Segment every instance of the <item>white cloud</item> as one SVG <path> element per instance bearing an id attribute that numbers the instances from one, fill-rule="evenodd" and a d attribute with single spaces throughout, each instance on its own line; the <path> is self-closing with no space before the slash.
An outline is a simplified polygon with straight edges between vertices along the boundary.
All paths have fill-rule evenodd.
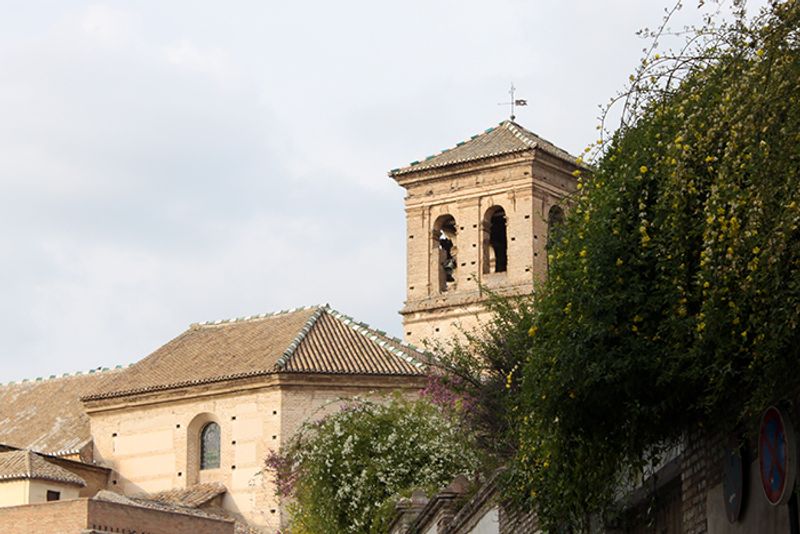
<path id="1" fill-rule="evenodd" d="M 307 3 L 178 1 L 142 3 L 87 3 L 76 0 L 50 3 L 23 2 L 13 16 L 0 19 L 0 283 L 1 380 L 134 361 L 178 333 L 191 322 L 242 315 L 325 301 L 363 320 L 400 334 L 398 310 L 402 305 L 405 269 L 403 191 L 386 177 L 387 170 L 443 149 L 504 119 L 507 85 L 513 80 L 531 106 L 520 110 L 518 120 L 549 139 L 575 152 L 594 138 L 596 107 L 621 86 L 638 58 L 641 42 L 632 34 L 640 26 L 659 22 L 660 5 L 632 0 L 562 2 L 462 1 L 381 3 L 363 0 Z M 685 20 L 698 17 L 687 7 Z"/>

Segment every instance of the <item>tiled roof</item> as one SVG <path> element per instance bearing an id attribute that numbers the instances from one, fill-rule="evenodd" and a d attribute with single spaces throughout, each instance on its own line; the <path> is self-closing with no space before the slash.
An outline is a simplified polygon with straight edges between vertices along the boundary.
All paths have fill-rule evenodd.
<path id="1" fill-rule="evenodd" d="M 193 508 L 197 508 L 217 497 L 223 494 L 227 491 L 226 487 L 221 483 L 209 483 L 195 484 L 186 488 L 174 489 L 161 492 L 149 495 L 147 499 L 167 504 L 173 504 Z"/>
<path id="2" fill-rule="evenodd" d="M 120 370 L 102 371 L 98 370 L 89 373 L 0 385 L 0 443 L 20 448 L 56 455 L 74 454 L 91 439 L 89 420 L 80 401 L 80 397 L 97 388 L 101 383 L 117 374 Z"/>
<path id="3" fill-rule="evenodd" d="M 49 462 L 36 453 L 26 450 L 0 452 L 0 481 L 6 480 L 27 479 L 48 480 L 83 486 L 87 485 L 84 480 L 70 471 Z"/>
<path id="4" fill-rule="evenodd" d="M 86 400 L 108 398 L 276 373 L 304 373 L 422 375 L 415 357 L 423 355 L 419 351 L 355 321 L 325 306 L 304 308 L 279 313 L 192 325 L 188 330 L 85 396 Z"/>
<path id="5" fill-rule="evenodd" d="M 417 363 L 422 355 L 410 346 L 392 338 L 383 333 L 369 328 L 338 312 L 323 307 L 315 322 L 294 351 L 284 363 L 282 370 L 289 372 L 312 372 L 366 374 L 393 374 L 409 375 L 421 374 Z"/>
<path id="6" fill-rule="evenodd" d="M 564 150 L 514 122 L 506 120 L 502 122 L 496 127 L 490 128 L 466 141 L 459 143 L 454 147 L 444 150 L 421 161 L 416 161 L 403 168 L 395 169 L 389 172 L 390 176 L 394 177 L 415 172 L 475 161 L 483 159 L 521 152 L 534 149 L 538 149 L 577 165 L 577 159 Z"/>

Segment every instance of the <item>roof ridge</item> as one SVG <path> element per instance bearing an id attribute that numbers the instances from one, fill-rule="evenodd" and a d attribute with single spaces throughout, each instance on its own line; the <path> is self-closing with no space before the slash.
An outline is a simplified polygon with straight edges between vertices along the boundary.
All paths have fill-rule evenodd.
<path id="1" fill-rule="evenodd" d="M 537 147 L 538 143 L 537 141 L 532 139 L 526 134 L 530 134 L 539 139 L 539 136 L 512 121 L 504 121 L 502 124 L 512 133 L 531 148 Z"/>
<path id="2" fill-rule="evenodd" d="M 404 167 L 400 167 L 390 170 L 388 174 L 392 175 L 396 172 L 404 169 L 405 168 L 414 166 L 446 153 L 465 144 L 466 143 L 475 139 L 496 129 L 498 127 L 490 127 L 479 133 L 471 136 L 467 140 L 460 141 L 451 147 L 445 148 L 420 160 L 416 160 L 411 162 Z M 498 126 L 499 127 L 503 126 L 506 121 L 502 121 Z"/>
<path id="3" fill-rule="evenodd" d="M 119 370 L 134 365 L 131 363 L 126 366 L 119 364 L 116 365 L 112 368 L 100 366 L 85 371 L 65 372 L 60 375 L 52 374 L 47 377 L 41 376 L 34 378 L 24 378 L 16 380 L 12 380 L 4 383 L 0 381 L 0 387 L 35 383 L 40 382 L 45 382 L 53 380 L 60 380 L 66 378 L 72 378 L 80 376 L 85 376 Z"/>
<path id="4" fill-rule="evenodd" d="M 564 149 L 515 122 L 511 120 L 504 120 L 497 125 L 458 143 L 454 146 L 417 161 L 413 161 L 408 165 L 390 170 L 388 175 L 394 178 L 411 173 L 429 171 L 455 165 L 460 165 L 493 158 L 508 156 L 534 150 L 540 150 L 576 165 L 583 165 L 581 161 Z M 471 149 L 447 156 L 446 154 L 487 135 L 492 138 L 484 142 L 478 141 Z M 502 131 L 514 138 L 494 138 L 494 132 Z"/>
<path id="5" fill-rule="evenodd" d="M 388 344 L 383 340 L 377 341 L 378 336 L 385 338 L 391 341 L 416 352 L 423 353 L 418 347 L 392 336 L 381 330 L 371 327 L 366 323 L 356 321 L 355 319 L 332 308 L 328 308 L 328 313 L 333 317 L 346 326 L 354 330 L 371 341 L 376 342 L 380 346 L 418 368 L 422 368 L 425 365 L 412 357 L 404 351 L 396 348 Z"/>
<path id="6" fill-rule="evenodd" d="M 190 329 L 199 328 L 205 326 L 213 326 L 257 320 L 285 315 L 311 309 L 320 308 L 326 306 L 317 304 L 286 309 L 275 312 L 267 312 L 259 314 L 243 316 L 233 318 L 213 320 L 202 322 L 190 323 Z"/>
<path id="7" fill-rule="evenodd" d="M 24 455 L 24 462 L 25 466 L 23 475 L 29 478 L 32 476 L 32 470 L 33 472 L 31 461 L 32 454 L 31 451 L 26 449 L 23 453 Z"/>
<path id="8" fill-rule="evenodd" d="M 275 369 L 280 370 L 284 369 L 299 346 L 306 337 L 317 321 L 328 307 L 327 303 L 325 306 L 321 306 L 312 314 L 286 349 L 281 357 L 279 357 L 275 364 Z"/>
<path id="9" fill-rule="evenodd" d="M 79 476 L 64 468 L 45 459 L 43 454 L 37 452 L 30 449 L 19 449 L 11 451 L 7 451 L 0 454 L 12 457 L 22 456 L 22 468 L 17 472 L 0 474 L 0 480 L 7 480 L 24 479 L 33 480 L 35 479 L 78 484 L 85 487 L 86 482 Z M 42 467 L 40 468 L 33 462 L 39 462 Z M 45 472 L 42 468 L 50 470 L 50 472 Z"/>

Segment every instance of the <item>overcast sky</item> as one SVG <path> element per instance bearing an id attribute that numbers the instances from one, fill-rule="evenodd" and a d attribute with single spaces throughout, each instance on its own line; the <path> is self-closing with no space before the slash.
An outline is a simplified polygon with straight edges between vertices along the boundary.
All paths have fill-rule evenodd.
<path id="1" fill-rule="evenodd" d="M 0 344 L 0 382 L 134 362 L 184 330 L 192 322 L 234 317 L 326 302 L 343 312 L 399 336 L 405 272 L 403 191 L 385 172 L 450 146 L 505 119 L 508 86 L 513 81 L 529 105 L 516 114 L 520 124 L 576 154 L 596 137 L 597 106 L 623 86 L 646 44 L 634 35 L 639 27 L 658 24 L 667 0 L 321 1 L 314 2 L 234 1 L 85 2 L 0 1 Z M 701 18 L 690 2 L 676 24 Z"/>

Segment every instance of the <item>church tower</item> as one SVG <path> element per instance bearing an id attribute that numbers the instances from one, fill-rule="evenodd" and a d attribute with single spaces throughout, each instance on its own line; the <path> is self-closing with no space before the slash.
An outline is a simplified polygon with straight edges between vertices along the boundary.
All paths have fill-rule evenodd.
<path id="1" fill-rule="evenodd" d="M 547 245 L 550 228 L 563 220 L 565 198 L 576 190 L 575 170 L 583 167 L 575 157 L 512 121 L 504 121 L 499 125 L 424 160 L 390 171 L 389 175 L 406 189 L 405 206 L 407 222 L 407 298 L 402 311 L 405 341 L 419 345 L 426 339 L 446 340 L 458 334 L 459 328 L 470 330 L 487 317 L 484 304 L 488 298 L 483 288 L 505 295 L 531 294 L 535 282 L 547 275 Z"/>

